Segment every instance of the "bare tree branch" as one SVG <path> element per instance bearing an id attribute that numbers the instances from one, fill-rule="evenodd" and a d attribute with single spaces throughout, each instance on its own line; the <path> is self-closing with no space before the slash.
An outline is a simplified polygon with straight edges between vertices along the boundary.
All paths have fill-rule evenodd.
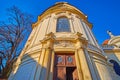
<path id="1" fill-rule="evenodd" d="M 2 61 L 0 65 L 2 69 L 2 76 L 0 76 L 1 77 L 8 77 L 7 73 L 11 71 L 9 71 L 12 66 L 12 65 L 20 53 L 21 51 L 20 47 L 21 48 L 20 44 L 21 44 L 26 36 L 25 35 L 27 31 L 27 33 L 30 32 L 31 29 L 32 17 L 31 15 L 24 13 L 19 9 L 15 6 L 14 6 L 12 7 L 8 9 L 7 8 L 8 14 L 8 21 L 7 23 L 2 21 L 1 23 L 0 21 L 0 61 Z"/>

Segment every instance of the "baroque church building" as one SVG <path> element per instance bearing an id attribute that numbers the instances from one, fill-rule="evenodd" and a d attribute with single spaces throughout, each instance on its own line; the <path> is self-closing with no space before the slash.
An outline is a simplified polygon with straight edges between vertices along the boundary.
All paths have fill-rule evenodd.
<path id="1" fill-rule="evenodd" d="M 120 60 L 120 36 L 115 36 L 110 32 L 108 30 L 108 34 L 109 34 L 111 38 L 109 40 L 105 40 L 101 47 L 96 40 L 96 39 L 92 32 L 92 24 L 88 22 L 87 18 L 88 17 L 75 7 L 65 2 L 59 2 L 49 8 L 45 11 L 39 16 L 38 17 L 38 21 L 32 25 L 32 31 L 23 49 L 16 62 L 14 63 L 13 68 L 8 80 L 120 80 L 120 66 L 119 68 Z"/>

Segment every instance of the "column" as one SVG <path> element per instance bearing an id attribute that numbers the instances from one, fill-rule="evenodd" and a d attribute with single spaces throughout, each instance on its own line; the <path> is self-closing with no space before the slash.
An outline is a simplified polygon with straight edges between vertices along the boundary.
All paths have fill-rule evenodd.
<path id="1" fill-rule="evenodd" d="M 54 63 L 54 58 L 55 54 L 53 50 L 51 56 L 51 62 L 49 74 L 48 80 L 53 80 L 53 75 Z"/>
<path id="2" fill-rule="evenodd" d="M 82 74 L 80 61 L 78 55 L 78 51 L 76 49 L 75 54 L 75 59 L 77 68 L 78 74 L 78 76 L 79 80 L 83 80 L 83 75 Z"/>
<path id="3" fill-rule="evenodd" d="M 71 31 L 73 33 L 75 33 L 73 22 L 73 20 L 71 16 L 69 19 Z"/>
<path id="4" fill-rule="evenodd" d="M 82 48 L 80 48 L 78 49 L 78 53 L 79 61 L 81 66 L 81 70 L 83 75 L 83 80 L 92 80 L 92 79 L 88 65 L 85 55 L 85 54 Z"/>
<path id="5" fill-rule="evenodd" d="M 48 80 L 49 75 L 47 74 L 49 74 L 50 66 L 51 62 L 50 64 L 51 52 L 52 52 L 51 49 L 47 48 L 45 54 L 44 52 L 45 56 L 44 58 L 42 70 L 40 76 L 40 80 Z"/>
<path id="6" fill-rule="evenodd" d="M 48 80 L 49 78 L 50 71 L 51 63 L 51 56 L 54 56 L 52 55 L 53 47 L 53 43 L 54 39 L 53 38 L 54 34 L 52 33 L 47 34 L 46 36 L 43 40 L 42 42 L 41 40 L 41 42 L 43 46 L 42 46 L 45 50 L 44 54 L 44 58 L 41 65 L 42 65 L 42 67 L 40 75 L 39 80 Z"/>
<path id="7" fill-rule="evenodd" d="M 83 79 L 81 80 L 92 80 L 92 78 L 89 68 L 86 55 L 85 54 L 84 50 L 87 46 L 88 43 L 86 39 L 80 36 L 83 36 L 79 33 L 75 34 L 79 37 L 76 39 L 76 48 L 77 50 L 76 55 L 77 61 L 76 59 L 77 63 L 78 63 L 80 64 L 76 66 L 81 69 L 81 71 Z M 79 73 L 80 73 L 80 72 L 79 71 Z"/>

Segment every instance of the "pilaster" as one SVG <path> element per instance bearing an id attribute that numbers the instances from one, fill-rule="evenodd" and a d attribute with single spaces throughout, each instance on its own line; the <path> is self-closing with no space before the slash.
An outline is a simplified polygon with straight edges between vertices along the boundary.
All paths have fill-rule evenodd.
<path id="1" fill-rule="evenodd" d="M 42 45 L 42 48 L 45 49 L 44 55 L 45 55 L 42 66 L 42 68 L 40 76 L 40 80 L 48 80 L 51 73 L 50 74 L 51 68 L 51 56 L 54 56 L 52 54 L 53 48 L 52 50 L 53 46 L 53 40 L 54 42 L 53 37 L 54 36 L 53 33 L 48 33 L 50 34 L 47 34 L 45 38 L 41 41 Z"/>
<path id="2" fill-rule="evenodd" d="M 81 72 L 82 74 L 83 80 L 92 80 L 91 74 L 89 68 L 86 58 L 84 50 L 87 44 L 87 40 L 84 40 L 86 39 L 81 37 L 82 34 L 79 33 L 75 34 L 79 36 L 78 37 L 76 40 L 76 45 L 77 53 L 76 53 L 78 56 L 79 67 L 80 66 L 79 68 L 81 68 Z"/>

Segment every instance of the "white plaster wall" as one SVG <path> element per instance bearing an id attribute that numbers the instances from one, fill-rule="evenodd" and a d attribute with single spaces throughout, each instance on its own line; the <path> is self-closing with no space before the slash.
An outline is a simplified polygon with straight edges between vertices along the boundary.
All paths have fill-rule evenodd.
<path id="1" fill-rule="evenodd" d="M 47 32 L 47 34 L 51 32 L 55 33 L 56 31 L 56 20 L 54 12 L 52 15 L 51 13 L 51 15 L 48 27 Z"/>
<path id="2" fill-rule="evenodd" d="M 72 17 L 73 21 L 72 19 L 73 27 L 72 25 L 73 29 L 74 27 L 75 33 L 77 32 L 80 32 L 81 33 L 79 29 L 81 27 L 79 27 L 77 22 L 76 19 L 75 15 L 72 14 Z"/>
<path id="3" fill-rule="evenodd" d="M 89 32 L 88 31 L 86 24 L 82 21 L 81 20 L 82 26 L 88 39 L 88 42 L 94 45 L 94 44 L 91 37 Z"/>
<path id="4" fill-rule="evenodd" d="M 33 46 L 37 36 L 38 36 L 38 33 L 42 25 L 42 21 L 38 26 L 39 27 L 35 27 L 33 30 L 33 33 L 34 31 L 33 37 L 29 46 Z"/>
<path id="5" fill-rule="evenodd" d="M 92 32 L 88 25 L 80 19 L 79 18 L 80 24 L 81 26 L 82 24 L 82 28 L 80 25 L 79 28 L 80 26 L 83 32 L 83 36 L 87 39 L 89 43 L 97 47 L 102 50 L 102 49 L 99 45 L 95 38 L 95 37 Z"/>
<path id="6" fill-rule="evenodd" d="M 86 57 L 86 61 L 87 59 L 88 64 L 91 74 L 91 75 L 93 79 L 94 80 L 100 80 L 97 70 L 97 69 L 94 63 L 92 58 L 90 56 L 90 52 L 89 52 L 86 50 L 84 50 Z"/>
<path id="7" fill-rule="evenodd" d="M 120 62 L 116 55 L 113 53 L 108 53 L 106 54 L 108 58 L 108 60 L 112 60 L 110 59 L 117 61 L 120 65 Z"/>
<path id="8" fill-rule="evenodd" d="M 90 35 L 92 42 L 93 40 L 94 45 L 98 47 L 99 49 L 100 47 L 97 42 L 94 35 L 93 34 L 91 30 L 86 23 L 86 26 Z"/>
<path id="9" fill-rule="evenodd" d="M 78 18 L 76 20 L 78 24 L 79 28 L 80 26 L 80 31 L 83 35 L 82 36 L 88 40 L 87 35 L 86 35 L 84 30 L 83 27 L 81 20 Z"/>
<path id="10" fill-rule="evenodd" d="M 32 46 L 32 43 L 35 37 L 35 35 L 34 37 L 37 27 L 36 27 L 32 30 L 31 34 L 30 34 L 28 39 L 26 43 L 24 48 L 26 48 L 26 49 Z"/>
<path id="11" fill-rule="evenodd" d="M 39 40 L 42 40 L 44 38 L 47 31 L 48 26 L 50 18 L 51 17 L 45 18 L 42 23 L 42 25 L 40 22 L 41 26 L 39 26 L 38 33 L 35 35 L 37 35 L 35 40 L 34 43 L 34 44 L 38 44 L 37 43 L 41 41 Z"/>
<path id="12" fill-rule="evenodd" d="M 112 80 L 112 78 L 107 67 L 107 65 L 101 62 L 95 62 L 97 69 L 99 73 L 99 75 L 101 79 L 102 80 Z"/>
<path id="13" fill-rule="evenodd" d="M 35 67 L 36 63 L 37 62 L 31 62 L 22 66 L 20 66 L 18 70 L 14 76 L 16 76 L 11 80 L 34 80 L 33 77 L 34 75 L 32 74 L 35 74 L 36 65 Z"/>
<path id="14" fill-rule="evenodd" d="M 119 61 L 119 65 L 120 63 L 120 52 L 115 52 L 114 54 L 116 55 Z"/>
<path id="15" fill-rule="evenodd" d="M 73 26 L 74 26 L 73 23 L 73 19 L 71 17 L 69 20 L 70 24 L 70 28 L 72 33 L 75 33 L 75 30 Z"/>

